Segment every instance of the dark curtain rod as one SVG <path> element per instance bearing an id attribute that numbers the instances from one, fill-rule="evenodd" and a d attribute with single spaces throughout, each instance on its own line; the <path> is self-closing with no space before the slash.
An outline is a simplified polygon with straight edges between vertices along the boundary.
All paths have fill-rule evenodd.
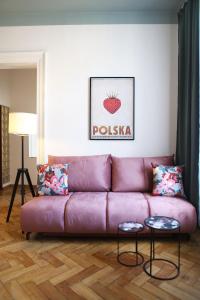
<path id="1" fill-rule="evenodd" d="M 180 3 L 178 10 L 178 12 L 183 9 L 185 5 L 188 1 L 189 0 L 181 0 Z"/>

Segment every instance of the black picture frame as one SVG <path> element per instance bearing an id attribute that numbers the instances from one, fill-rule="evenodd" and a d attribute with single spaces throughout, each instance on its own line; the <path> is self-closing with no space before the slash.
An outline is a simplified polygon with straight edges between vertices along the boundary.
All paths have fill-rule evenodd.
<path id="1" fill-rule="evenodd" d="M 109 140 L 113 141 L 114 140 L 127 141 L 131 141 L 135 140 L 135 77 L 126 76 L 124 77 L 119 77 L 114 76 L 110 77 L 90 77 L 89 80 L 89 140 L 96 140 L 94 141 L 100 140 L 109 141 Z M 132 136 L 127 138 L 125 135 L 124 139 L 122 136 L 118 137 L 119 136 L 111 137 L 101 137 L 99 136 L 95 138 L 94 137 L 92 134 L 92 112 L 93 114 L 92 107 L 92 96 L 93 82 L 96 80 L 102 80 L 100 79 L 104 80 L 108 79 L 108 80 L 112 79 L 113 80 L 123 79 L 131 80 L 132 82 L 132 125 Z"/>

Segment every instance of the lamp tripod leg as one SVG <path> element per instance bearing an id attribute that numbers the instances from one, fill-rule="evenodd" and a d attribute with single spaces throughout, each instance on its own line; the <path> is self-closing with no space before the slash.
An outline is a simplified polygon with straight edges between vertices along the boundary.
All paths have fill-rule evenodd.
<path id="1" fill-rule="evenodd" d="M 35 197 L 35 193 L 31 180 L 28 169 L 27 170 L 26 168 L 25 173 L 29 186 L 32 196 Z"/>
<path id="2" fill-rule="evenodd" d="M 10 217 L 14 201 L 18 185 L 21 173 L 20 169 L 19 171 L 18 169 L 17 173 L 14 186 L 13 189 L 13 190 L 10 203 L 7 217 L 6 222 L 9 222 Z"/>
<path id="3" fill-rule="evenodd" d="M 25 204 L 24 203 L 25 194 L 24 179 L 24 171 L 22 168 L 21 177 L 21 205 Z"/>
<path id="4" fill-rule="evenodd" d="M 24 172 L 25 174 L 24 165 L 24 137 L 22 134 L 21 139 L 22 150 L 21 154 L 22 156 L 21 161 L 22 165 L 21 170 L 21 176 L 22 174 L 21 179 L 21 203 L 23 206 L 24 202 L 25 193 L 24 180 Z"/>

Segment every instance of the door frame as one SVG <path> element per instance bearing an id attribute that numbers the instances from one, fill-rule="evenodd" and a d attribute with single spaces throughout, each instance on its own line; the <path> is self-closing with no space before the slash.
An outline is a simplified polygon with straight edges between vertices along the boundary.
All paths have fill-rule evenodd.
<path id="1" fill-rule="evenodd" d="M 44 137 L 45 133 L 44 118 L 44 109 L 45 87 L 45 53 L 41 51 L 37 52 L 0 52 L 0 69 L 14 69 L 33 68 L 37 68 L 37 78 L 36 83 L 37 81 L 36 104 L 36 111 L 38 118 L 38 124 L 37 145 L 37 163 L 44 163 L 45 159 L 45 150 Z"/>

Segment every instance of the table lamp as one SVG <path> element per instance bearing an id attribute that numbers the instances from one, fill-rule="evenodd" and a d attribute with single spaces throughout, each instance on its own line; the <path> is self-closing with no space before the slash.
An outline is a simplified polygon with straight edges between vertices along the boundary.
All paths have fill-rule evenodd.
<path id="1" fill-rule="evenodd" d="M 16 177 L 13 189 L 9 207 L 6 222 L 9 222 L 10 216 L 16 193 L 20 178 L 21 176 L 21 203 L 23 206 L 24 202 L 25 191 L 24 182 L 24 175 L 25 175 L 31 192 L 33 197 L 35 196 L 34 188 L 33 187 L 29 173 L 28 169 L 24 167 L 24 137 L 29 135 L 33 135 L 37 133 L 37 115 L 32 113 L 26 113 L 17 112 L 13 113 L 9 113 L 9 133 L 21 136 L 21 167 L 17 171 Z"/>

